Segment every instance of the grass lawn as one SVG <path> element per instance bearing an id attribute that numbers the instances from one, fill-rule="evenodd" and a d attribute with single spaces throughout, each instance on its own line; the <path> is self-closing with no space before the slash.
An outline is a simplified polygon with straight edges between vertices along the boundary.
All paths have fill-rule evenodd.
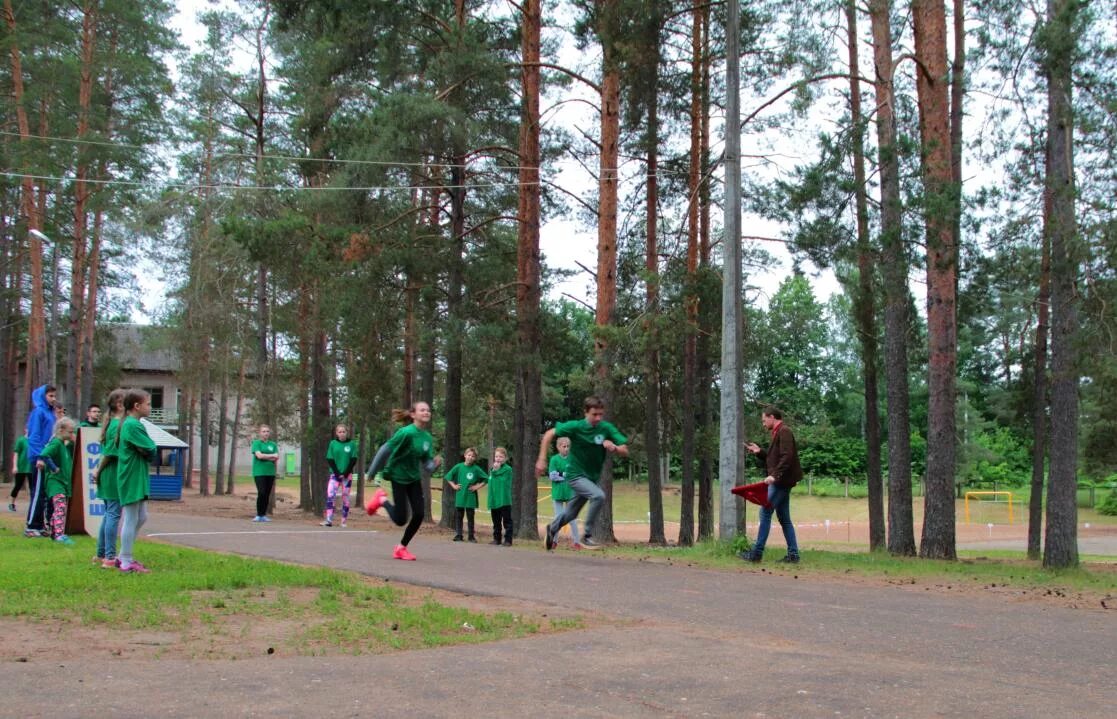
<path id="1" fill-rule="evenodd" d="M 110 636 L 167 635 L 175 656 L 229 658 L 266 650 L 295 654 L 360 654 L 489 641 L 581 626 L 579 620 L 483 611 L 444 603 L 428 592 L 388 584 L 352 573 L 291 565 L 147 542 L 137 544 L 137 554 L 153 572 L 146 575 L 128 575 L 90 563 L 96 545 L 93 537 L 74 537 L 75 547 L 65 547 L 44 539 L 23 539 L 19 521 L 6 517 L 0 525 L 0 617 L 8 637 L 12 620 L 70 627 L 107 643 Z M 12 642 L 12 652 L 22 643 Z"/>

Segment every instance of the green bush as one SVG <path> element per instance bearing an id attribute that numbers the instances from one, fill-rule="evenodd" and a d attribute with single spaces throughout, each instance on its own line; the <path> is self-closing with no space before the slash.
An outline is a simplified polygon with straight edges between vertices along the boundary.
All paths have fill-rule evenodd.
<path id="1" fill-rule="evenodd" d="M 1117 516 L 1117 490 L 1111 490 L 1108 495 L 1104 500 L 1097 504 L 1096 509 L 1101 514 L 1109 516 Z"/>

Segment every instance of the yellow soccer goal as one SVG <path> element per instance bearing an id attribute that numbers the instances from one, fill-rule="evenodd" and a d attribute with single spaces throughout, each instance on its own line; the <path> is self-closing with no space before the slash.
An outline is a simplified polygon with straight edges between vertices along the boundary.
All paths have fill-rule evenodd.
<path id="1" fill-rule="evenodd" d="M 1013 497 L 1011 492 L 1005 491 L 969 491 L 965 493 L 964 500 L 965 521 L 967 525 L 971 522 L 970 507 L 971 496 L 977 501 L 985 502 L 987 497 L 994 503 L 1002 503 L 1007 502 L 1007 510 L 1008 524 L 1013 524 Z"/>

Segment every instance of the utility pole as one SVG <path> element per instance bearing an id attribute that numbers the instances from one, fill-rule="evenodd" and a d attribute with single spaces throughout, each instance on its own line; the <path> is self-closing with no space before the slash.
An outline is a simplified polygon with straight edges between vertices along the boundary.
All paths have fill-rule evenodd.
<path id="1" fill-rule="evenodd" d="M 741 172 L 740 168 L 739 39 L 739 0 L 729 0 L 726 32 L 727 44 L 727 108 L 725 124 L 725 174 L 726 192 L 724 208 L 721 380 L 719 470 L 720 496 L 719 537 L 723 540 L 731 540 L 738 532 L 738 503 L 731 491 L 742 478 L 741 453 L 742 449 L 741 352 L 740 342 L 741 318 L 740 300 L 742 291 L 740 235 Z"/>

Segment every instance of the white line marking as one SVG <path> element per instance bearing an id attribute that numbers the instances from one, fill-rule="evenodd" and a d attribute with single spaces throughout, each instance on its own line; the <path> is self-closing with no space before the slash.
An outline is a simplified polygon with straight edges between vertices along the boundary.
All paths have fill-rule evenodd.
<path id="1" fill-rule="evenodd" d="M 203 536 L 234 535 L 267 535 L 290 534 L 308 534 L 312 533 L 341 535 L 352 534 L 377 534 L 379 530 L 352 530 L 346 529 L 345 531 L 329 530 L 253 530 L 231 531 L 185 532 L 167 532 L 146 534 L 147 537 Z"/>

